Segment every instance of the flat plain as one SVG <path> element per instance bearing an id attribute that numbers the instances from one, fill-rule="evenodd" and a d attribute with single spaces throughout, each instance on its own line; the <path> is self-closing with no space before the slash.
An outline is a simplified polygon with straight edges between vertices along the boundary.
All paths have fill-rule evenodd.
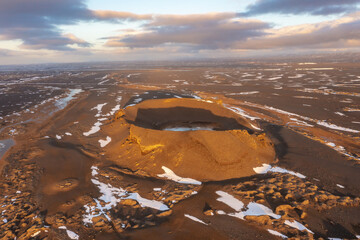
<path id="1" fill-rule="evenodd" d="M 121 70 L 100 68 L 75 70 L 55 69 L 0 72 L 0 239 L 7 239 L 178 239 L 316 239 L 323 238 L 358 239 L 360 235 L 360 64 L 355 63 L 319 63 L 294 61 L 290 63 L 276 62 L 253 62 L 214 66 L 204 64 L 158 66 L 146 65 L 133 67 L 129 64 Z"/>

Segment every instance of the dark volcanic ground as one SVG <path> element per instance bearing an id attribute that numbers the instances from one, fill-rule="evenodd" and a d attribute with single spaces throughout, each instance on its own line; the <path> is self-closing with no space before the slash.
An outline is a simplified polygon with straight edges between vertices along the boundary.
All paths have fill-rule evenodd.
<path id="1" fill-rule="evenodd" d="M 71 72 L 59 71 L 23 72 L 0 72 L 0 156 L 4 155 L 0 162 L 1 177 L 0 186 L 0 239 L 103 239 L 274 239 L 283 238 L 310 239 L 329 238 L 352 239 L 360 238 L 360 137 L 360 64 L 332 63 L 290 63 L 250 63 L 232 67 L 151 68 L 132 70 Z M 145 144 L 147 139 L 134 139 L 133 127 L 123 116 L 125 108 L 152 99 L 176 99 L 193 98 L 226 108 L 249 122 L 253 132 L 265 133 L 274 144 L 276 158 L 272 164 L 254 166 L 253 173 L 246 177 L 217 181 L 209 180 L 200 182 L 178 173 L 180 168 L 172 168 L 173 175 L 150 175 L 135 156 L 133 149 L 139 148 L 141 159 L 154 160 L 154 168 L 165 167 L 156 165 L 162 146 Z M 202 122 L 182 122 L 178 127 L 218 126 Z M 160 120 L 155 117 L 148 124 L 158 126 Z M 121 149 L 120 155 L 114 155 L 114 149 Z M 166 109 L 157 112 L 166 117 Z M 227 132 L 231 126 L 222 126 Z M 170 116 L 181 116 L 182 112 Z M 179 165 L 183 163 L 179 154 Z M 157 132 L 164 128 L 159 126 Z"/>

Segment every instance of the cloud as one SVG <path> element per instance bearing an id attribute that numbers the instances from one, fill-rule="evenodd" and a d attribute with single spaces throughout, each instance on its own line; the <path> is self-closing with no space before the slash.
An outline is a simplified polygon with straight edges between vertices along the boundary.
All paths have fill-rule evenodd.
<path id="1" fill-rule="evenodd" d="M 79 39 L 73 35 L 64 35 L 58 27 L 62 25 L 72 25 L 82 21 L 109 21 L 114 22 L 143 20 L 150 19 L 152 15 L 139 15 L 125 12 L 105 11 L 93 11 L 89 9 L 86 4 L 86 0 L 8 0 L 0 0 L 0 40 L 9 40 L 20 39 L 24 43 L 19 47 L 30 49 L 72 50 L 71 45 L 76 44 L 81 47 L 86 47 L 91 44 Z"/>
<path id="2" fill-rule="evenodd" d="M 235 13 L 217 13 L 193 15 L 162 15 L 154 16 L 153 20 L 144 24 L 142 29 L 135 31 L 134 29 L 124 31 L 120 35 L 107 38 L 106 46 L 132 49 L 162 47 L 166 49 L 173 48 L 183 52 L 192 53 L 199 52 L 202 50 L 219 50 L 246 51 L 276 49 L 277 50 L 295 50 L 314 48 L 324 49 L 351 48 L 360 46 L 360 11 L 342 17 L 336 20 L 322 22 L 315 24 L 303 24 L 275 29 L 267 23 L 250 19 L 243 19 L 237 18 Z"/>
<path id="3" fill-rule="evenodd" d="M 70 40 L 71 40 L 72 44 L 75 44 L 82 47 L 90 47 L 91 45 L 91 44 L 82 39 L 79 38 L 74 35 L 75 34 L 67 33 L 69 34 L 64 34 L 63 36 Z"/>
<path id="4" fill-rule="evenodd" d="M 60 30 L 63 25 L 72 25 L 82 22 L 106 21 L 112 23 L 137 22 L 139 26 L 131 24 L 132 29 L 125 28 L 119 31 L 118 35 L 104 38 L 109 51 L 120 50 L 127 54 L 133 52 L 139 55 L 146 53 L 150 54 L 155 53 L 166 55 L 170 53 L 186 56 L 199 54 L 203 52 L 222 52 L 231 51 L 236 52 L 258 50 L 278 49 L 323 48 L 350 48 L 360 46 L 360 13 L 356 12 L 338 19 L 315 24 L 306 24 L 276 29 L 270 24 L 259 20 L 242 17 L 265 13 L 310 14 L 316 15 L 349 12 L 355 9 L 359 0 L 259 0 L 249 6 L 247 11 L 244 15 L 231 12 L 181 15 L 161 14 L 138 14 L 127 12 L 99 10 L 89 10 L 85 0 L 0 0 L 0 40 L 21 40 L 20 48 L 34 50 L 42 49 L 64 51 L 64 55 L 71 56 L 82 50 L 82 56 L 95 49 L 87 49 L 91 44 L 71 33 L 65 33 Z M 12 53 L 1 50 L 0 54 L 4 56 Z"/>
<path id="5" fill-rule="evenodd" d="M 22 48 L 33 49 L 39 49 L 43 48 L 57 50 L 72 50 L 68 45 L 73 44 L 80 44 L 79 39 L 71 38 L 63 35 L 57 26 L 65 24 L 73 24 L 82 19 L 85 19 L 91 16 L 91 12 L 86 8 L 84 1 L 78 0 L 54 0 L 50 1 L 44 0 L 34 0 L 30 1 L 26 0 L 0 0 L 0 39 L 6 40 L 19 39 L 23 41 Z M 83 42 L 79 45 L 83 45 Z"/>
<path id="6" fill-rule="evenodd" d="M 247 11 L 239 15 L 246 16 L 251 16 L 270 13 L 291 14 L 299 14 L 322 15 L 341 14 L 356 11 L 359 0 L 258 0 L 253 4 L 252 4 L 247 7 Z"/>
<path id="7" fill-rule="evenodd" d="M 258 20 L 242 19 L 238 18 L 235 13 L 210 13 L 206 14 L 176 15 L 155 15 L 152 20 L 144 24 L 141 30 L 133 33 L 126 32 L 122 35 L 109 38 L 105 46 L 116 47 L 141 48 L 146 48 L 164 45 L 181 45 L 184 47 L 199 49 L 208 49 L 229 48 L 236 41 L 245 40 L 252 37 L 265 35 L 264 30 L 270 28 L 269 24 Z"/>
<path id="8" fill-rule="evenodd" d="M 115 22 L 122 21 L 131 21 L 148 20 L 152 19 L 152 15 L 150 14 L 145 14 L 141 15 L 128 12 L 111 11 L 105 10 L 95 10 L 97 11 L 92 11 L 91 14 L 94 19 L 100 20 L 115 21 Z"/>
<path id="9" fill-rule="evenodd" d="M 343 48 L 360 47 L 360 12 L 357 12 L 332 21 L 327 21 L 316 24 L 305 24 L 277 29 L 269 30 L 267 37 L 253 38 L 244 42 L 240 42 L 236 44 L 235 48 L 248 49 L 272 49 L 307 48 Z"/>
<path id="10" fill-rule="evenodd" d="M 5 57 L 12 56 L 13 53 L 14 52 L 6 49 L 0 49 L 0 57 Z"/>

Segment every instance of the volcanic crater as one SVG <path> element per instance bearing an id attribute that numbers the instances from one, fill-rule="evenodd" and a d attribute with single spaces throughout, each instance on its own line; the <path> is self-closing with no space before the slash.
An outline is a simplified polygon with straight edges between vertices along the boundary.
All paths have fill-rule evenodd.
<path id="1" fill-rule="evenodd" d="M 276 157 L 273 144 L 265 133 L 254 129 L 248 121 L 225 107 L 221 103 L 189 98 L 169 98 L 165 99 L 148 99 L 137 104 L 129 105 L 124 109 L 118 112 L 114 121 L 102 130 L 113 139 L 119 139 L 106 147 L 106 156 L 115 164 L 122 168 L 128 169 L 140 175 L 155 177 L 163 173 L 163 167 L 169 168 L 179 175 L 196 179 L 200 181 L 216 181 L 249 176 L 255 173 L 253 168 L 260 166 L 264 163 L 273 163 Z"/>

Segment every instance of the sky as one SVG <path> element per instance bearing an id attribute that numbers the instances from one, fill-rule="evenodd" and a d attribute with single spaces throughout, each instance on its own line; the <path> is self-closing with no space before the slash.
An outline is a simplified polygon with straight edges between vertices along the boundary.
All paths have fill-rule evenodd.
<path id="1" fill-rule="evenodd" d="M 341 51 L 360 52 L 360 0 L 192 0 L 134 0 L 130 1 L 120 0 L 0 0 L 0 65 L 68 62 L 149 60 L 173 60 L 215 58 L 240 58 L 289 54 L 322 53 Z"/>

